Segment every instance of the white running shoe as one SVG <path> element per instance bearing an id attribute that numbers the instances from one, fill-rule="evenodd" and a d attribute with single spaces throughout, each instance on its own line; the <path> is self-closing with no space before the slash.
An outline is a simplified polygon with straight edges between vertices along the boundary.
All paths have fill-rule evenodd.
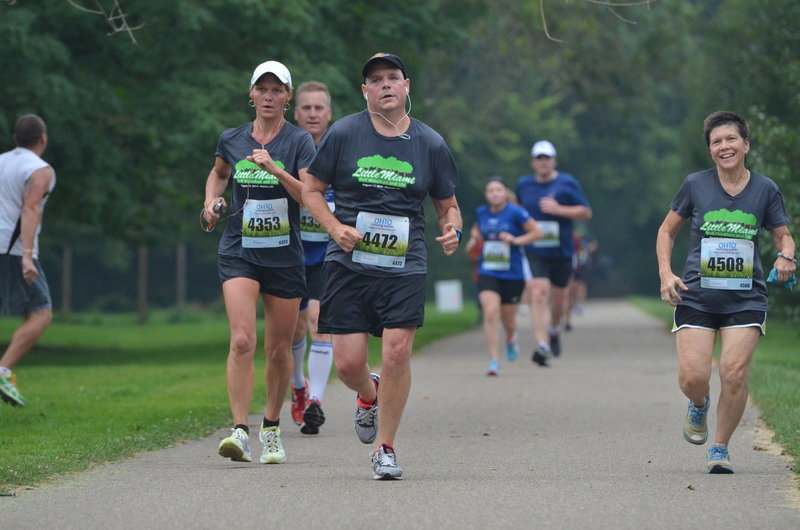
<path id="1" fill-rule="evenodd" d="M 377 436 L 378 422 L 378 405 L 377 401 L 371 405 L 364 404 L 359 396 L 357 396 L 357 407 L 355 412 L 354 423 L 355 431 L 360 441 L 365 444 L 369 444 L 373 442 Z M 370 376 L 374 383 L 377 391 L 380 381 L 380 375 L 371 372 Z"/>
<path id="2" fill-rule="evenodd" d="M 241 428 L 231 428 L 232 435 L 222 440 L 219 445 L 218 451 L 220 455 L 233 461 L 242 462 L 251 462 L 251 454 L 249 446 L 249 434 Z"/>
<path id="3" fill-rule="evenodd" d="M 259 438 L 263 445 L 263 451 L 259 461 L 263 464 L 278 464 L 286 462 L 286 456 L 280 438 L 280 427 L 266 427 L 261 426 Z"/>
<path id="4" fill-rule="evenodd" d="M 378 480 L 398 480 L 402 478 L 403 470 L 396 464 L 396 452 L 385 444 L 382 444 L 371 456 L 373 471 L 374 472 L 373 479 Z"/>

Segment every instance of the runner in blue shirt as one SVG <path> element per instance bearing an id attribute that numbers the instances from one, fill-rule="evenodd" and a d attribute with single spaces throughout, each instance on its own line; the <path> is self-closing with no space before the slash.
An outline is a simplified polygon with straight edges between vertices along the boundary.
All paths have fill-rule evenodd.
<path id="1" fill-rule="evenodd" d="M 561 354 L 560 331 L 561 321 L 566 310 L 566 291 L 572 272 L 573 236 L 573 221 L 591 219 L 592 211 L 578 182 L 572 175 L 556 170 L 556 150 L 551 142 L 544 140 L 535 143 L 531 151 L 532 157 L 531 163 L 534 173 L 520 177 L 515 192 L 520 203 L 537 222 L 545 236 L 526 249 L 533 278 L 528 284 L 531 297 L 531 321 L 537 345 L 533 353 L 532 360 L 541 366 L 548 366 L 551 352 L 556 356 Z"/>
<path id="2" fill-rule="evenodd" d="M 487 375 L 497 375 L 499 371 L 499 341 L 498 320 L 502 323 L 506 336 L 506 354 L 509 361 L 514 361 L 518 356 L 519 348 L 516 330 L 516 316 L 518 304 L 525 286 L 522 247 L 543 236 L 541 231 L 525 209 L 508 201 L 509 191 L 502 177 L 491 177 L 484 188 L 487 205 L 479 206 L 466 248 L 467 252 L 482 240 L 482 252 L 479 259 L 478 284 L 479 298 L 482 310 L 484 332 L 489 356 Z"/>
<path id="3" fill-rule="evenodd" d="M 291 411 L 294 421 L 300 426 L 303 434 L 315 435 L 319 433 L 319 428 L 325 421 L 322 404 L 333 361 L 333 348 L 331 335 L 318 333 L 319 301 L 323 288 L 323 265 L 329 238 L 328 234 L 305 207 L 300 208 L 300 235 L 303 245 L 307 292 L 301 302 L 299 316 L 292 343 L 292 353 L 294 360 Z M 326 84 L 314 81 L 301 83 L 296 92 L 295 119 L 298 126 L 311 134 L 315 145 L 319 145 L 327 130 L 332 117 L 331 96 Z M 304 367 L 307 333 L 312 340 L 308 355 L 308 377 L 305 376 Z M 330 186 L 325 193 L 325 201 L 332 209 L 334 203 L 333 190 Z"/>

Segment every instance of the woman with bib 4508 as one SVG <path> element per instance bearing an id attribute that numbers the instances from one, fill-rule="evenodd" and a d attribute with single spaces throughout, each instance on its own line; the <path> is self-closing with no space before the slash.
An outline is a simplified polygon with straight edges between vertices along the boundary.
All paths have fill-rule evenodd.
<path id="1" fill-rule="evenodd" d="M 743 414 L 747 399 L 750 363 L 759 337 L 764 334 L 767 308 L 767 289 L 760 259 L 758 235 L 761 227 L 770 232 L 777 254 L 772 266 L 779 282 L 786 282 L 795 272 L 795 244 L 787 227 L 787 216 L 780 191 L 774 181 L 745 168 L 745 157 L 750 148 L 748 125 L 742 117 L 730 112 L 715 112 L 707 117 L 704 123 L 705 140 L 715 167 L 687 176 L 670 206 L 670 210 L 658 231 L 656 248 L 659 267 L 661 299 L 675 307 L 673 331 L 677 342 L 680 388 L 689 399 L 682 435 L 690 443 L 702 446 L 708 439 L 707 416 L 710 404 L 709 385 L 714 344 L 718 332 L 721 343 L 719 371 L 721 389 L 717 407 L 715 442 L 707 451 L 708 473 L 734 473 L 727 446 Z M 670 263 L 674 239 L 686 219 L 691 223 L 689 250 L 682 278 L 672 272 Z"/>

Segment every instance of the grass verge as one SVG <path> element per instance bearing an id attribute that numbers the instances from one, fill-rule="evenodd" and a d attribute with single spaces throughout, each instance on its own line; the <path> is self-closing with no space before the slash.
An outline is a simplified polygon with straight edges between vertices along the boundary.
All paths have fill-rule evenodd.
<path id="1" fill-rule="evenodd" d="M 753 361 L 749 382 L 750 393 L 760 412 L 762 418 L 775 434 L 774 440 L 783 447 L 785 453 L 794 459 L 793 471 L 800 476 L 800 391 L 800 358 L 797 354 L 797 346 L 799 334 L 796 328 L 778 321 L 769 320 L 767 327 L 767 335 L 759 342 Z M 673 309 L 656 298 L 640 297 L 630 297 L 629 301 L 647 313 L 663 320 L 666 325 L 672 325 Z"/>
<path id="2" fill-rule="evenodd" d="M 228 325 L 225 315 L 195 314 L 188 318 L 175 318 L 174 312 L 155 313 L 147 326 L 137 324 L 135 315 L 89 315 L 55 318 L 38 345 L 18 366 L 16 382 L 29 403 L 24 409 L 0 404 L 0 494 L 8 494 L 19 488 L 32 487 L 54 477 L 86 469 L 94 464 L 117 460 L 144 451 L 166 448 L 180 441 L 208 436 L 230 421 L 225 379 L 225 361 L 228 349 Z M 460 314 L 440 314 L 430 305 L 426 310 L 426 323 L 416 334 L 415 351 L 436 340 L 472 328 L 477 315 L 475 307 L 469 306 Z M 252 413 L 261 410 L 264 393 L 263 378 L 257 376 Z M 2 319 L 0 323 L 0 337 L 10 337 L 20 320 Z M 380 361 L 380 341 L 370 340 L 370 366 L 378 366 Z M 256 374 L 263 374 L 264 358 L 256 355 Z"/>

